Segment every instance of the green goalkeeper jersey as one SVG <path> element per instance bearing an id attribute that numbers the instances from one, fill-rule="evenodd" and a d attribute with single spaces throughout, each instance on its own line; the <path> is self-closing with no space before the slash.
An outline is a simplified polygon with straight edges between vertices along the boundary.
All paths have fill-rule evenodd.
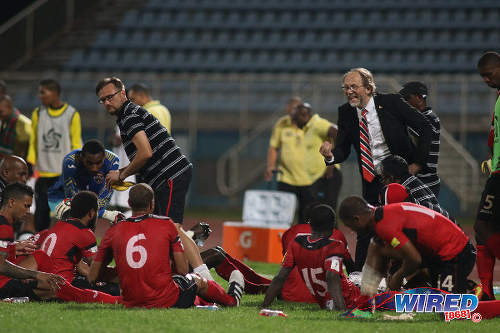
<path id="1" fill-rule="evenodd" d="M 491 167 L 491 175 L 495 172 L 500 172 L 500 165 L 499 161 L 500 155 L 500 122 L 499 124 L 500 116 L 500 94 L 496 101 L 494 113 L 494 134 L 493 151 Z"/>

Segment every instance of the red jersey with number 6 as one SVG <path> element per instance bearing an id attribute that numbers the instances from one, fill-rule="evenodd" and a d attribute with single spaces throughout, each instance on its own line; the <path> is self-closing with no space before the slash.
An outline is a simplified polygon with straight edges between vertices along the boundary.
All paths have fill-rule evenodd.
<path id="1" fill-rule="evenodd" d="M 97 251 L 96 240 L 95 235 L 92 230 L 83 224 L 77 219 L 70 219 L 59 221 L 51 228 L 41 232 L 35 236 L 35 241 L 46 254 L 51 258 L 54 265 L 54 269 L 53 273 L 63 276 L 66 280 L 71 281 L 74 279 L 74 273 L 75 265 L 79 263 L 82 258 L 87 258 L 92 259 L 95 255 Z"/>
<path id="2" fill-rule="evenodd" d="M 398 250 L 410 240 L 422 256 L 438 258 L 443 261 L 447 261 L 452 259 L 460 253 L 468 242 L 469 238 L 459 227 L 446 217 L 435 211 L 419 205 L 411 203 L 396 203 L 376 208 L 374 213 L 375 227 L 375 231 L 378 237 Z"/>
<path id="3" fill-rule="evenodd" d="M 321 308 L 327 308 L 327 303 L 331 298 L 329 294 L 326 279 L 326 272 L 331 271 L 341 276 L 341 283 L 344 299 L 347 307 L 351 308 L 355 306 L 360 294 L 359 288 L 357 287 L 346 278 L 343 268 L 343 261 L 348 254 L 347 250 L 344 243 L 332 237 L 326 238 L 312 239 L 310 234 L 301 234 L 296 237 L 294 241 L 290 243 L 281 266 L 291 268 L 296 266 L 302 279 L 312 295 Z"/>
<path id="4" fill-rule="evenodd" d="M 114 258 L 122 292 L 123 304 L 128 307 L 170 307 L 176 303 L 179 293 L 179 289 L 172 279 L 171 257 L 173 252 L 183 252 L 183 247 L 176 228 L 171 219 L 167 217 L 151 215 L 150 214 L 129 218 L 120 222 L 108 229 L 102 240 L 95 260 L 106 266 Z"/>

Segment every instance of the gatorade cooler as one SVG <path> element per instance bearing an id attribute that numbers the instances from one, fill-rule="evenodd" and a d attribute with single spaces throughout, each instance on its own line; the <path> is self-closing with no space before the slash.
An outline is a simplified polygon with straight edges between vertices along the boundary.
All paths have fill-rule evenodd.
<path id="1" fill-rule="evenodd" d="M 238 259 L 246 259 L 263 262 L 280 263 L 282 259 L 282 251 L 281 238 L 283 234 L 289 227 L 292 223 L 297 202 L 296 196 L 292 193 L 277 191 L 250 190 L 245 192 L 243 208 L 243 222 L 225 222 L 223 228 L 223 248 L 234 257 Z"/>

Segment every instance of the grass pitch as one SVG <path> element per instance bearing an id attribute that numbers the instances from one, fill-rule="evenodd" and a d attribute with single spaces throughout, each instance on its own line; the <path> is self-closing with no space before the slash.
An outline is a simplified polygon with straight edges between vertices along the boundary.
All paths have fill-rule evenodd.
<path id="1" fill-rule="evenodd" d="M 34 302 L 18 304 L 0 303 L 0 332 L 143 332 L 210 332 L 298 332 L 305 333 L 328 332 L 423 332 L 427 333 L 447 331 L 462 332 L 485 331 L 496 332 L 500 326 L 500 319 L 484 320 L 476 324 L 469 320 L 446 323 L 436 314 L 418 314 L 412 321 L 398 322 L 382 320 L 382 313 L 376 314 L 374 318 L 365 320 L 340 318 L 339 313 L 320 310 L 318 306 L 314 305 L 274 301 L 272 308 L 282 310 L 288 314 L 287 318 L 258 316 L 263 295 L 244 295 L 241 306 L 237 308 L 224 308 L 218 311 L 213 311 L 193 308 L 184 310 L 176 309 L 126 309 L 119 306 L 67 303 L 38 303 Z M 280 266 L 273 264 L 249 263 L 257 272 L 268 275 L 276 274 Z M 217 279 L 226 288 L 228 283 Z"/>

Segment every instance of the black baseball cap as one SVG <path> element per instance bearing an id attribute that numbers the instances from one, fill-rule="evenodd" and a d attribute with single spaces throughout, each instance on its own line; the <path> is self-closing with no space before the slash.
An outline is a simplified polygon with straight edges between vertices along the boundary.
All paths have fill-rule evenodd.
<path id="1" fill-rule="evenodd" d="M 404 97 L 406 97 L 410 95 L 414 95 L 421 96 L 425 98 L 427 96 L 428 92 L 426 85 L 421 82 L 417 81 L 413 81 L 405 84 L 403 86 L 399 93 Z"/>

